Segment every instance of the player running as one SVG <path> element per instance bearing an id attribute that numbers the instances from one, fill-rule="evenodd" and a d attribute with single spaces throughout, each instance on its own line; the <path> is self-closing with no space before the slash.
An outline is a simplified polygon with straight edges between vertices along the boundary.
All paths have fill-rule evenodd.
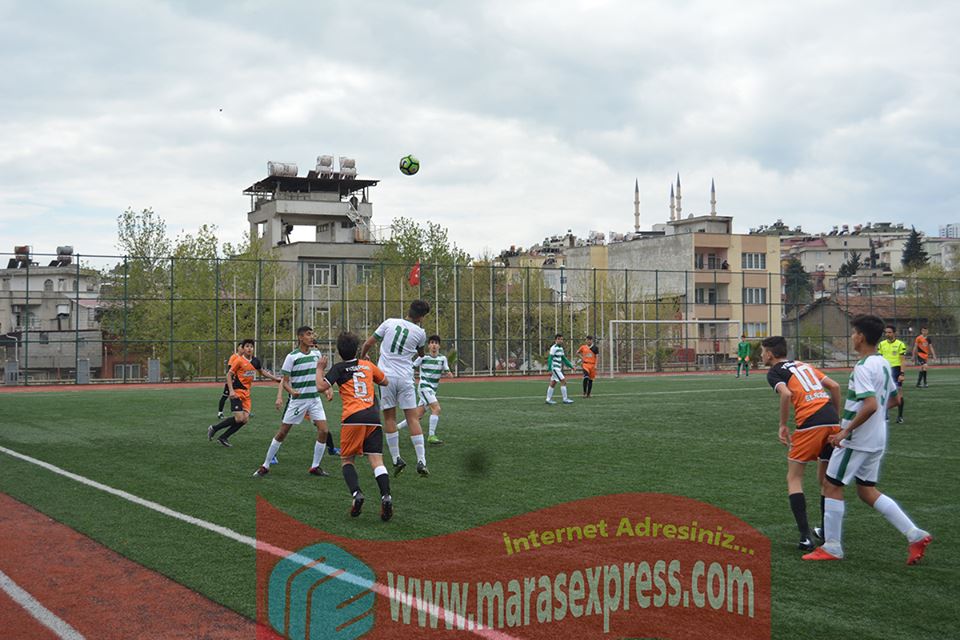
<path id="1" fill-rule="evenodd" d="M 230 397 L 230 390 L 229 385 L 225 382 L 221 396 L 219 400 L 217 418 L 221 420 L 224 418 L 224 408 Z M 242 344 L 238 344 L 235 350 L 226 363 L 226 371 L 229 371 L 236 357 L 240 357 L 240 353 L 242 349 Z"/>
<path id="2" fill-rule="evenodd" d="M 928 337 L 929 330 L 926 326 L 922 326 L 920 335 L 916 336 L 914 348 L 914 355 L 916 364 L 919 368 L 917 387 L 927 388 L 927 374 L 928 360 L 936 355 L 931 342 Z"/>
<path id="3" fill-rule="evenodd" d="M 439 354 L 441 339 L 439 335 L 432 335 L 428 338 L 427 349 L 427 354 L 416 359 L 413 364 L 414 368 L 419 374 L 417 416 L 421 420 L 429 406 L 431 413 L 429 420 L 429 433 L 426 443 L 434 445 L 440 445 L 444 442 L 436 435 L 441 409 L 437 396 L 441 376 L 453 377 L 446 356 Z M 398 430 L 407 427 L 406 419 L 397 425 Z"/>
<path id="4" fill-rule="evenodd" d="M 223 435 L 218 437 L 218 442 L 225 447 L 232 447 L 228 439 L 249 421 L 251 406 L 250 390 L 257 373 L 273 381 L 278 382 L 280 378 L 262 368 L 260 360 L 253 356 L 254 348 L 254 340 L 246 339 L 241 342 L 237 354 L 231 357 L 231 364 L 227 374 L 227 380 L 232 416 L 215 425 L 209 425 L 207 429 L 208 440 L 212 440 L 216 433 L 222 429 L 226 429 Z"/>
<path id="5" fill-rule="evenodd" d="M 329 392 L 333 384 L 337 384 L 342 401 L 341 439 L 341 464 L 343 476 L 352 497 L 350 516 L 359 517 L 365 499 L 360 487 L 353 459 L 358 455 L 365 455 L 373 470 L 381 495 L 381 519 L 386 522 L 392 517 L 393 508 L 388 471 L 383 464 L 382 447 L 382 430 L 374 385 L 388 386 L 388 380 L 384 373 L 371 362 L 356 358 L 360 339 L 353 333 L 346 332 L 337 337 L 337 349 L 342 361 L 335 364 L 325 376 L 319 368 L 316 372 L 316 383 L 318 391 Z"/>
<path id="6" fill-rule="evenodd" d="M 597 357 L 599 353 L 599 349 L 594 343 L 594 339 L 592 335 L 587 335 L 585 344 L 581 345 L 578 349 L 577 354 L 583 373 L 583 398 L 591 398 L 593 383 L 596 377 Z"/>
<path id="7" fill-rule="evenodd" d="M 888 362 L 876 353 L 876 346 L 884 332 L 883 320 L 873 315 L 860 315 L 853 319 L 851 340 L 861 359 L 855 366 L 850 376 L 841 430 L 829 438 L 837 447 L 831 455 L 824 484 L 825 500 L 824 545 L 803 556 L 803 560 L 841 560 L 844 556 L 841 539 L 844 510 L 843 487 L 856 480 L 858 497 L 879 512 L 908 539 L 908 565 L 917 564 L 923 557 L 927 546 L 932 542 L 932 536 L 915 525 L 895 501 L 880 492 L 876 487 L 887 438 L 886 409 L 895 405 L 898 391 Z"/>
<path id="8" fill-rule="evenodd" d="M 787 479 L 788 499 L 800 533 L 799 550 L 811 551 L 815 548 L 813 532 L 808 523 L 806 502 L 803 490 L 803 480 L 806 464 L 818 460 L 818 484 L 822 487 L 828 461 L 833 450 L 827 439 L 840 430 L 839 412 L 841 407 L 841 393 L 839 384 L 807 363 L 787 359 L 787 341 L 781 336 L 771 336 L 762 341 L 761 359 L 764 365 L 770 367 L 766 379 L 779 397 L 779 440 L 789 447 Z M 796 428 L 791 435 L 788 424 L 792 404 Z M 821 517 L 823 513 L 824 499 L 821 490 Z M 822 521 L 818 534 L 822 534 Z"/>
<path id="9" fill-rule="evenodd" d="M 320 465 L 327 446 L 328 430 L 325 413 L 316 384 L 317 375 L 325 370 L 328 360 L 315 346 L 314 332 L 310 326 L 302 326 L 297 329 L 298 349 L 287 355 L 282 366 L 282 386 L 289 394 L 281 424 L 269 447 L 263 464 L 254 473 L 254 477 L 262 477 L 267 475 L 278 451 L 293 425 L 300 424 L 305 416 L 309 416 L 316 428 L 317 432 L 312 463 L 308 471 L 312 475 L 324 477 L 329 475 Z M 332 400 L 333 394 L 331 390 L 327 389 L 325 396 L 328 401 Z"/>
<path id="10" fill-rule="evenodd" d="M 557 403 L 552 399 L 557 381 L 561 386 L 562 402 L 565 404 L 573 404 L 573 401 L 568 398 L 567 386 L 564 374 L 562 369 L 564 365 L 571 368 L 574 366 L 565 356 L 563 346 L 564 338 L 562 333 L 555 334 L 555 343 L 551 347 L 549 351 L 548 362 L 548 369 L 551 373 L 551 377 L 546 396 L 546 404 L 553 405 Z"/>
<path id="11" fill-rule="evenodd" d="M 397 424 L 397 406 L 403 411 L 417 456 L 417 473 L 425 477 L 429 475 L 426 462 L 424 437 L 417 413 L 417 398 L 413 370 L 413 359 L 423 355 L 426 344 L 426 334 L 420 323 L 430 310 L 430 304 L 422 300 L 414 300 L 410 305 L 406 319 L 394 318 L 385 320 L 363 344 L 358 359 L 363 360 L 371 347 L 376 343 L 380 342 L 378 366 L 391 379 L 391 384 L 385 388 L 381 396 L 384 420 L 383 429 L 386 435 L 386 442 L 392 458 L 395 476 L 399 474 L 407 465 L 400 455 L 399 436 Z"/>
<path id="12" fill-rule="evenodd" d="M 877 352 L 886 359 L 891 368 L 894 379 L 899 392 L 896 396 L 898 411 L 897 424 L 903 424 L 904 401 L 902 389 L 904 377 L 904 357 L 907 351 L 906 344 L 896 338 L 896 331 L 893 325 L 889 324 L 884 327 L 885 340 L 881 340 L 877 346 Z"/>
<path id="13" fill-rule="evenodd" d="M 752 349 L 752 345 L 746 341 L 746 337 L 745 334 L 741 334 L 740 341 L 737 346 L 737 361 L 736 378 L 740 377 L 741 366 L 744 369 L 745 377 L 749 377 L 750 356 Z"/>

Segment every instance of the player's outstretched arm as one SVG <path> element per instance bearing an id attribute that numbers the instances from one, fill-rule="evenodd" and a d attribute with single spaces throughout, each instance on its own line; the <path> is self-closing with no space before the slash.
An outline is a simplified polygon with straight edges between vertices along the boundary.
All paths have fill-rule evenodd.
<path id="1" fill-rule="evenodd" d="M 367 338 L 361 347 L 359 358 L 361 359 L 365 359 L 367 354 L 369 351 L 377 341 L 376 335 L 374 334 Z"/>
<path id="2" fill-rule="evenodd" d="M 282 384 L 282 378 L 280 378 L 281 385 L 279 383 L 277 390 L 277 394 L 275 402 L 275 407 L 277 410 L 281 410 L 283 406 L 283 394 L 284 388 Z"/>

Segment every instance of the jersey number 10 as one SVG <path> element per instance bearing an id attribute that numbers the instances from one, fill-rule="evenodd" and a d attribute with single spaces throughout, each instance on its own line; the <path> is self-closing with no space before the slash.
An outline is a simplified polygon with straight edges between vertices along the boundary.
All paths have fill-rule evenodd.
<path id="1" fill-rule="evenodd" d="M 810 366 L 805 364 L 800 364 L 789 368 L 791 372 L 797 379 L 806 392 L 818 391 L 824 388 L 821 383 L 817 378 Z"/>

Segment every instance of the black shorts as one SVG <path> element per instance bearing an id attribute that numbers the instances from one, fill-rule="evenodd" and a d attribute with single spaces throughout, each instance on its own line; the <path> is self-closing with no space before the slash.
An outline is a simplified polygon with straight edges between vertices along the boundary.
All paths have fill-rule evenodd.
<path id="1" fill-rule="evenodd" d="M 917 357 L 916 356 L 915 361 L 916 366 L 926 366 L 928 363 L 928 358 Z"/>
<path id="2" fill-rule="evenodd" d="M 902 372 L 902 368 L 898 366 L 896 367 L 891 367 L 892 371 L 893 378 L 896 383 L 898 387 L 902 387 L 902 380 L 899 379 Z"/>
<path id="3" fill-rule="evenodd" d="M 231 412 L 240 412 L 245 411 L 242 399 L 238 397 L 230 398 Z"/>

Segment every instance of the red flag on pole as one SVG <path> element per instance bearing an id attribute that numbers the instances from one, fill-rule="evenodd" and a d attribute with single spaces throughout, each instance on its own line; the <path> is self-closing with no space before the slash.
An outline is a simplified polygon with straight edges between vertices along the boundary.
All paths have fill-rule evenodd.
<path id="1" fill-rule="evenodd" d="M 412 268 L 408 277 L 408 282 L 410 286 L 415 286 L 419 285 L 420 281 L 420 261 L 418 260 Z"/>

